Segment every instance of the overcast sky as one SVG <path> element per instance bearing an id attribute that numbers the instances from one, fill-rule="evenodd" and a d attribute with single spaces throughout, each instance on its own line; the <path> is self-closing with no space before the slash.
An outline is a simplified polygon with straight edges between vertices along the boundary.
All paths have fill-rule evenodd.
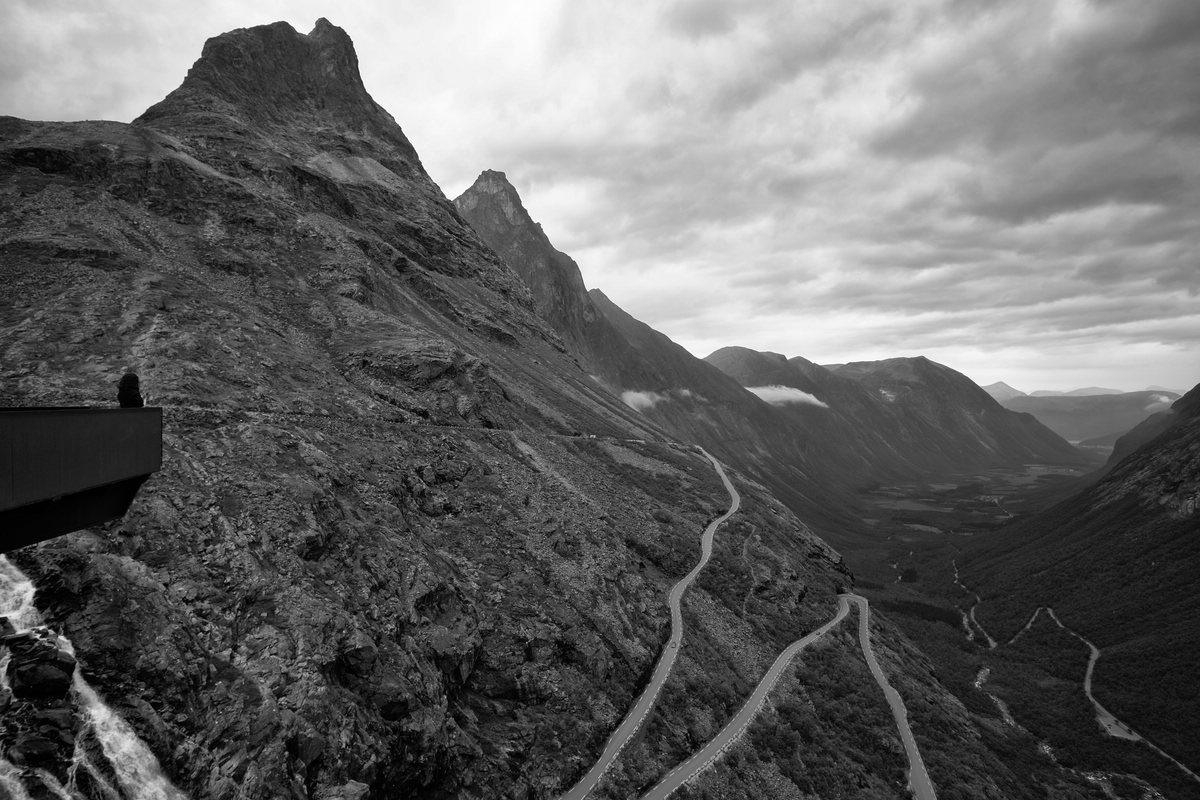
<path id="1" fill-rule="evenodd" d="M 321 15 L 345 29 L 355 42 L 367 91 L 396 117 L 447 196 L 459 195 L 484 167 L 505 171 L 557 247 L 578 260 L 587 283 L 700 356 L 731 343 L 829 362 L 924 354 L 986 384 L 1000 379 L 1020 389 L 1190 387 L 1200 380 L 1200 6 L 1197 0 L 783 0 L 379 2 L 156 2 L 5 0 L 0 4 L 0 113 L 35 119 L 132 119 L 178 85 L 209 35 L 282 19 L 306 33 Z"/>

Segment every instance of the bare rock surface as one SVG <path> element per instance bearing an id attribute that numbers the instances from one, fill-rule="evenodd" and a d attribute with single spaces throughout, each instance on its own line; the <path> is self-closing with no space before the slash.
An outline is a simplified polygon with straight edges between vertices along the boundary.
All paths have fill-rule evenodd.
<path id="1" fill-rule="evenodd" d="M 124 718 L 188 796 L 224 800 L 393 797 L 554 798 L 587 769 L 642 686 L 668 631 L 666 592 L 696 561 L 703 526 L 724 508 L 725 490 L 682 426 L 670 433 L 589 377 L 536 309 L 535 294 L 478 236 L 431 181 L 397 123 L 366 94 L 347 34 L 322 19 L 307 36 L 282 23 L 230 32 L 210 40 L 182 86 L 133 123 L 0 121 L 0 405 L 112 405 L 121 375 L 136 372 L 146 404 L 164 409 L 164 462 L 123 521 L 19 551 L 11 559 L 38 585 L 36 604 L 48 626 L 71 637 L 78 669 Z M 779 647 L 832 614 L 836 592 L 852 580 L 838 556 L 745 472 L 736 473 L 745 506 L 686 603 L 693 628 L 668 697 L 608 791 L 623 793 L 660 774 L 735 707 Z M 7 759 L 65 776 L 77 724 L 56 705 L 67 663 L 59 655 L 16 668 L 0 729 Z M 755 781 L 782 779 L 766 768 L 756 776 L 722 778 L 730 796 L 751 796 Z M 885 738 L 890 722 L 864 706 L 862 729 Z M 849 650 L 829 654 L 830 673 L 848 673 Z M 931 696 L 946 696 L 927 673 L 913 679 Z M 716 386 L 742 390 L 712 367 L 703 367 Z M 832 775 L 848 763 L 839 750 L 828 755 Z"/>

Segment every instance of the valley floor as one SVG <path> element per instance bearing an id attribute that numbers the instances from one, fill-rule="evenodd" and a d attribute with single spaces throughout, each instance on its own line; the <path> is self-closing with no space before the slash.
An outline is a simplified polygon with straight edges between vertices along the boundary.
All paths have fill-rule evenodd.
<path id="1" fill-rule="evenodd" d="M 1015 767 L 1021 763 L 1054 765 L 1083 777 L 1109 798 L 1161 797 L 1183 800 L 1200 799 L 1200 778 L 1193 769 L 1114 716 L 1093 696 L 1093 678 L 1103 691 L 1105 677 L 1096 674 L 1100 650 L 1057 618 L 1049 609 L 1034 609 L 1023 630 L 998 642 L 976 614 L 982 600 L 972 587 L 973 576 L 960 573 L 956 558 L 974 537 L 1002 536 L 1008 519 L 1048 507 L 1080 484 L 1079 470 L 1032 464 L 1022 470 L 993 470 L 877 489 L 862 496 L 863 527 L 828 537 L 844 553 L 858 580 L 858 589 L 934 659 L 942 681 L 980 719 L 1011 738 Z"/>

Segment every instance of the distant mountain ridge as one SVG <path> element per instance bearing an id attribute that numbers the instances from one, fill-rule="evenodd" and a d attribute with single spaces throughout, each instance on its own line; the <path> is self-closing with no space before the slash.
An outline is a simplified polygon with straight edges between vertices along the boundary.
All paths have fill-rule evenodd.
<path id="1" fill-rule="evenodd" d="M 1097 387 L 1085 387 L 1067 391 L 1051 390 L 1036 390 L 1029 393 L 1029 396 L 1034 397 L 1068 396 L 1073 397 L 1090 396 L 1123 394 L 1122 390 Z"/>
<path id="2" fill-rule="evenodd" d="M 1000 402 L 1004 407 L 1014 411 L 1029 413 L 1064 438 L 1073 441 L 1092 439 L 1125 432 L 1156 412 L 1166 410 L 1179 395 L 1161 390 L 1111 394 L 1042 396 L 1025 396 L 1009 398 Z"/>
<path id="3" fill-rule="evenodd" d="M 1014 397 L 1025 396 L 1026 393 L 1016 389 L 1003 382 L 997 382 L 981 387 L 991 396 L 998 401 L 1003 401 Z"/>

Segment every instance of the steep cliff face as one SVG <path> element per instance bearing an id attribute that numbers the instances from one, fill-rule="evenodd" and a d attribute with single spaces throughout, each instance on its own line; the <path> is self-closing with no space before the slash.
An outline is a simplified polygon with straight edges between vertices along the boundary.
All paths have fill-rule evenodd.
<path id="1" fill-rule="evenodd" d="M 589 300 L 579 268 L 570 258 L 553 247 L 539 225 L 530 218 L 517 193 L 503 173 L 485 170 L 469 188 L 453 202 L 456 208 L 490 247 L 502 256 L 507 264 L 514 269 L 532 293 L 535 308 L 554 330 L 570 340 L 573 352 L 593 356 L 589 341 L 604 337 L 603 322 Z"/>
<path id="2" fill-rule="evenodd" d="M 1003 529 L 999 535 L 972 544 L 961 563 L 968 578 L 978 581 L 984 600 L 979 613 L 1000 635 L 1011 635 L 1040 604 L 1054 607 L 1061 618 L 1104 650 L 1095 675 L 1097 698 L 1113 713 L 1190 765 L 1200 761 L 1200 750 L 1190 721 L 1199 705 L 1192 666 L 1200 656 L 1200 643 L 1194 634 L 1200 622 L 1200 599 L 1195 590 L 1195 569 L 1200 557 L 1200 386 L 1175 402 L 1172 411 L 1137 436 L 1144 441 L 1118 462 L 1097 482 L 1051 509 Z"/>
<path id="3" fill-rule="evenodd" d="M 192 798 L 361 800 L 366 797 L 555 798 L 587 769 L 643 685 L 667 633 L 669 588 L 696 563 L 700 532 L 728 501 L 707 460 L 587 375 L 539 313 L 534 295 L 436 189 L 397 124 L 365 93 L 348 36 L 323 20 L 307 36 L 279 23 L 211 39 L 183 86 L 132 124 L 0 122 L 0 405 L 113 404 L 120 375 L 136 370 L 147 402 L 164 408 L 164 463 L 123 521 L 10 554 L 39 588 L 34 602 L 47 623 L 70 637 L 81 670 L 150 747 L 172 779 Z M 658 778 L 720 726 L 784 645 L 832 617 L 836 592 L 852 581 L 839 557 L 762 487 L 735 471 L 743 508 L 718 534 L 712 560 L 684 599 L 687 635 L 663 698 L 596 796 L 627 797 Z M 761 754 L 716 778 L 721 796 L 761 796 L 763 788 L 833 797 L 900 794 L 904 757 L 889 713 L 863 685 L 859 652 L 832 639 L 771 729 Z M 872 630 L 886 667 L 909 702 L 936 782 L 979 789 L 978 796 L 1040 797 L 1044 782 L 1016 782 L 978 737 L 979 722 L 940 687 L 926 660 L 879 617 Z M 53 718 L 59 734 L 81 728 L 77 707 L 33 708 L 1 691 L 0 746 L 23 773 L 0 775 L 42 797 L 77 764 L 69 736 L 36 753 L 26 736 Z M 822 771 L 806 773 L 788 744 L 816 738 Z M 770 408 L 704 365 L 715 388 Z M 648 360 L 635 389 L 654 385 Z"/>
<path id="4" fill-rule="evenodd" d="M 114 404 L 118 377 L 132 368 L 149 403 L 164 407 L 164 464 L 122 522 L 12 553 L 13 560 L 40 587 L 35 600 L 45 619 L 73 639 L 80 668 L 150 746 L 172 778 L 195 798 L 554 797 L 587 768 L 643 683 L 667 633 L 667 590 L 696 561 L 700 531 L 727 498 L 707 461 L 596 383 L 561 348 L 561 338 L 536 314 L 532 294 L 432 185 L 399 128 L 365 93 L 346 34 L 323 21 L 306 36 L 281 23 L 213 38 L 182 87 L 133 124 L 0 122 L 0 405 Z M 737 476 L 746 507 L 712 564 L 718 576 L 689 591 L 694 635 L 678 666 L 687 679 L 655 713 L 660 729 L 687 733 L 664 750 L 668 755 L 705 733 L 716 695 L 728 709 L 785 641 L 831 616 L 836 589 L 850 580 L 837 557 L 764 490 Z M 0 726 L 5 755 L 24 764 L 16 718 L 6 713 Z M 656 740 L 647 741 L 637 774 L 654 777 L 669 767 Z M 69 760 L 41 764 L 66 783 Z M 747 602 L 753 588 L 773 602 Z"/>
<path id="5" fill-rule="evenodd" d="M 389 171 L 417 181 L 437 195 L 413 148 L 392 116 L 372 99 L 363 85 L 353 44 L 346 32 L 322 17 L 308 35 L 300 35 L 285 22 L 232 31 L 207 41 L 201 55 L 179 88 L 135 119 L 135 124 L 175 133 L 187 144 L 209 150 L 219 161 L 222 154 L 235 158 L 238 152 L 229 147 L 230 142 L 287 145 L 282 154 L 293 157 L 327 146 L 358 151 L 360 157 L 372 151 L 385 158 Z"/>

